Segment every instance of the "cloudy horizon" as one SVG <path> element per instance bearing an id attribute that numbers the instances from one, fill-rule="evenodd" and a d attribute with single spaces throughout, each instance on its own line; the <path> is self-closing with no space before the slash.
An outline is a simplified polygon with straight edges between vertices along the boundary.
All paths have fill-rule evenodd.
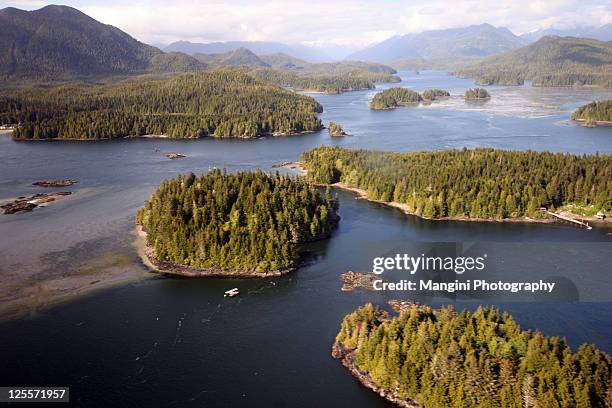
<path id="1" fill-rule="evenodd" d="M 574 28 L 584 26 L 601 26 L 612 22 L 612 9 L 607 1 L 557 0 L 553 1 L 507 0 L 490 1 L 468 0 L 428 0 L 407 1 L 387 0 L 376 2 L 342 0 L 336 1 L 313 0 L 273 1 L 240 0 L 230 2 L 187 0 L 178 0 L 170 4 L 159 1 L 125 3 L 114 1 L 80 0 L 61 3 L 78 9 L 101 22 L 115 26 L 146 43 L 166 45 L 179 40 L 196 42 L 237 41 L 271 41 L 349 50 L 354 50 L 374 44 L 393 36 L 438 29 L 454 28 L 485 23 L 508 28 L 517 35 L 547 28 Z M 0 8 L 13 7 L 30 10 L 57 3 L 34 0 L 0 1 Z"/>

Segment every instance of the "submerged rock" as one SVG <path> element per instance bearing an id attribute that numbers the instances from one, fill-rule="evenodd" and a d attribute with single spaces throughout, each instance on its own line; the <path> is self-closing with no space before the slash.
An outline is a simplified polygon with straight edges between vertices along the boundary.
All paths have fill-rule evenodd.
<path id="1" fill-rule="evenodd" d="M 172 160 L 187 157 L 184 155 L 179 153 L 173 152 L 171 153 L 166 154 L 166 157 Z"/>
<path id="2" fill-rule="evenodd" d="M 38 207 L 43 206 L 48 203 L 52 202 L 61 197 L 71 195 L 71 192 L 55 192 L 57 193 L 43 194 L 38 194 L 28 197 L 19 197 L 11 202 L 0 205 L 0 208 L 4 210 L 4 214 L 13 214 L 21 212 L 29 212 Z"/>

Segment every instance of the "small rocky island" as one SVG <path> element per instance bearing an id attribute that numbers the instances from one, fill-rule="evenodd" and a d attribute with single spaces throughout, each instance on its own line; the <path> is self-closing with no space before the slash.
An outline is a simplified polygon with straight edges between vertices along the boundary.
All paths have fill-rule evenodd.
<path id="1" fill-rule="evenodd" d="M 73 194 L 70 192 L 54 192 L 56 193 L 42 194 L 36 194 L 29 197 L 19 197 L 10 202 L 0 205 L 0 207 L 4 212 L 4 214 L 14 214 L 22 212 L 29 212 L 38 207 L 42 207 L 60 198 Z"/>
<path id="2" fill-rule="evenodd" d="M 429 102 L 445 98 L 450 97 L 450 93 L 448 91 L 440 89 L 429 89 L 424 91 L 421 95 L 423 101 Z"/>
<path id="3" fill-rule="evenodd" d="M 465 99 L 468 100 L 485 100 L 490 98 L 490 95 L 486 89 L 482 88 L 475 88 L 471 89 L 467 89 L 465 93 Z"/>
<path id="4" fill-rule="evenodd" d="M 357 272 L 349 271 L 345 273 L 340 275 L 340 279 L 343 283 L 341 290 L 346 292 L 351 291 L 362 288 L 368 290 L 375 290 L 373 285 L 375 280 L 379 279 L 381 278 L 371 272 Z"/>
<path id="5" fill-rule="evenodd" d="M 192 173 L 164 181 L 157 190 L 137 213 L 136 222 L 147 245 L 142 255 L 146 263 L 161 272 L 193 277 L 262 277 L 277 276 L 296 270 L 302 259 L 301 244 L 330 237 L 339 220 L 337 200 L 332 198 L 329 191 L 322 195 L 314 185 L 307 183 L 304 178 L 278 174 L 272 175 L 260 171 L 229 174 L 217 168 L 198 178 Z"/>
<path id="6" fill-rule="evenodd" d="M 396 405 L 407 408 L 450 406 L 449 401 L 461 407 L 556 407 L 604 407 L 609 398 L 612 381 L 610 374 L 611 356 L 592 345 L 584 344 L 574 353 L 565 340 L 557 337 L 549 337 L 536 330 L 523 331 L 511 315 L 492 307 L 479 307 L 475 312 L 465 311 L 458 313 L 450 306 L 435 308 L 397 299 L 388 303 L 399 315 L 392 316 L 382 308 L 367 304 L 345 317 L 332 348 L 332 356 L 337 359 L 365 386 Z"/>
<path id="7" fill-rule="evenodd" d="M 37 181 L 33 183 L 32 184 L 32 185 L 42 187 L 67 187 L 75 184 L 78 183 L 78 180 L 70 179 L 52 179 L 54 180 L 49 180 Z"/>
<path id="8" fill-rule="evenodd" d="M 340 124 L 335 123 L 330 121 L 327 127 L 328 127 L 328 131 L 330 136 L 335 137 L 340 137 L 349 135 L 348 133 L 344 131 Z"/>

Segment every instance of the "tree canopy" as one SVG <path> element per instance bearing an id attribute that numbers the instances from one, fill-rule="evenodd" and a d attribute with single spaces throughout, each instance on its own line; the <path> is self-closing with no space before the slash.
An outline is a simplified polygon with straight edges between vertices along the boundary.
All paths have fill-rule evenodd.
<path id="1" fill-rule="evenodd" d="M 17 139 L 105 139 L 130 136 L 161 135 L 178 138 L 189 138 L 206 136 L 223 137 L 253 137 L 269 134 L 286 134 L 318 130 L 323 126 L 316 114 L 322 111 L 322 106 L 311 97 L 301 95 L 255 79 L 241 72 L 222 70 L 181 75 L 173 78 L 140 77 L 101 85 L 72 84 L 47 88 L 38 87 L 4 92 L 0 96 L 0 124 L 19 124 L 13 135 Z"/>
<path id="2" fill-rule="evenodd" d="M 323 146 L 303 153 L 300 160 L 307 169 L 309 180 L 316 183 L 331 183 L 340 182 L 366 190 L 369 199 L 406 204 L 410 211 L 417 215 L 429 218 L 454 217 L 496 219 L 540 215 L 539 208 L 543 206 L 551 210 L 570 203 L 590 204 L 607 212 L 612 211 L 612 155 L 576 155 L 572 154 L 528 151 L 506 151 L 487 148 L 399 153 L 362 150 L 351 150 L 338 147 Z"/>
<path id="3" fill-rule="evenodd" d="M 344 347 L 354 351 L 354 362 L 360 370 L 366 373 L 380 387 L 406 400 L 415 401 L 425 407 L 468 407 L 533 408 L 574 407 L 579 408 L 608 407 L 612 393 L 612 361 L 609 355 L 592 345 L 583 345 L 574 354 L 564 339 L 546 336 L 538 331 L 523 331 L 510 315 L 492 307 L 480 307 L 473 313 L 464 310 L 458 313 L 450 306 L 435 309 L 425 306 L 413 306 L 392 319 L 379 309 L 367 304 L 344 318 L 336 340 Z"/>
<path id="4" fill-rule="evenodd" d="M 199 268 L 216 268 L 222 270 L 251 270 L 261 272 L 284 270 L 297 266 L 299 261 L 298 244 L 329 237 L 339 220 L 337 200 L 331 198 L 328 190 L 324 196 L 302 178 L 292 178 L 286 175 L 270 175 L 261 171 L 230 174 L 216 169 L 198 178 L 192 173 L 163 182 L 137 214 L 136 221 L 146 231 L 148 244 L 152 246 L 158 259 L 178 264 Z"/>

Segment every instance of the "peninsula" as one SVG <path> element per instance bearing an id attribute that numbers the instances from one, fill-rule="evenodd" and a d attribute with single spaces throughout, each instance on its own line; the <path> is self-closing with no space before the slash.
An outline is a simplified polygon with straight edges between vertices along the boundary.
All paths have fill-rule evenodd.
<path id="1" fill-rule="evenodd" d="M 323 195 L 303 178 L 293 178 L 286 175 L 270 175 L 261 171 L 230 174 L 216 169 L 198 178 L 192 173 L 165 181 L 137 213 L 136 222 L 146 235 L 146 261 L 162 272 L 194 277 L 228 276 L 233 277 L 258 277 L 277 276 L 294 270 L 299 266 L 301 258 L 299 245 L 313 241 L 328 238 L 339 221 L 337 200 L 331 198 L 329 191 Z"/>
<path id="2" fill-rule="evenodd" d="M 400 153 L 363 150 L 353 150 L 337 147 L 322 146 L 302 154 L 300 161 L 307 171 L 307 178 L 314 183 L 332 185 L 353 191 L 371 201 L 376 201 L 402 209 L 406 213 L 429 219 L 477 221 L 553 222 L 546 219 L 547 211 L 555 211 L 568 206 L 589 207 L 593 213 L 602 212 L 605 216 L 612 211 L 609 200 L 612 195 L 609 179 L 612 168 L 612 155 L 579 155 L 531 151 L 521 152 L 498 150 L 488 148 Z"/>

